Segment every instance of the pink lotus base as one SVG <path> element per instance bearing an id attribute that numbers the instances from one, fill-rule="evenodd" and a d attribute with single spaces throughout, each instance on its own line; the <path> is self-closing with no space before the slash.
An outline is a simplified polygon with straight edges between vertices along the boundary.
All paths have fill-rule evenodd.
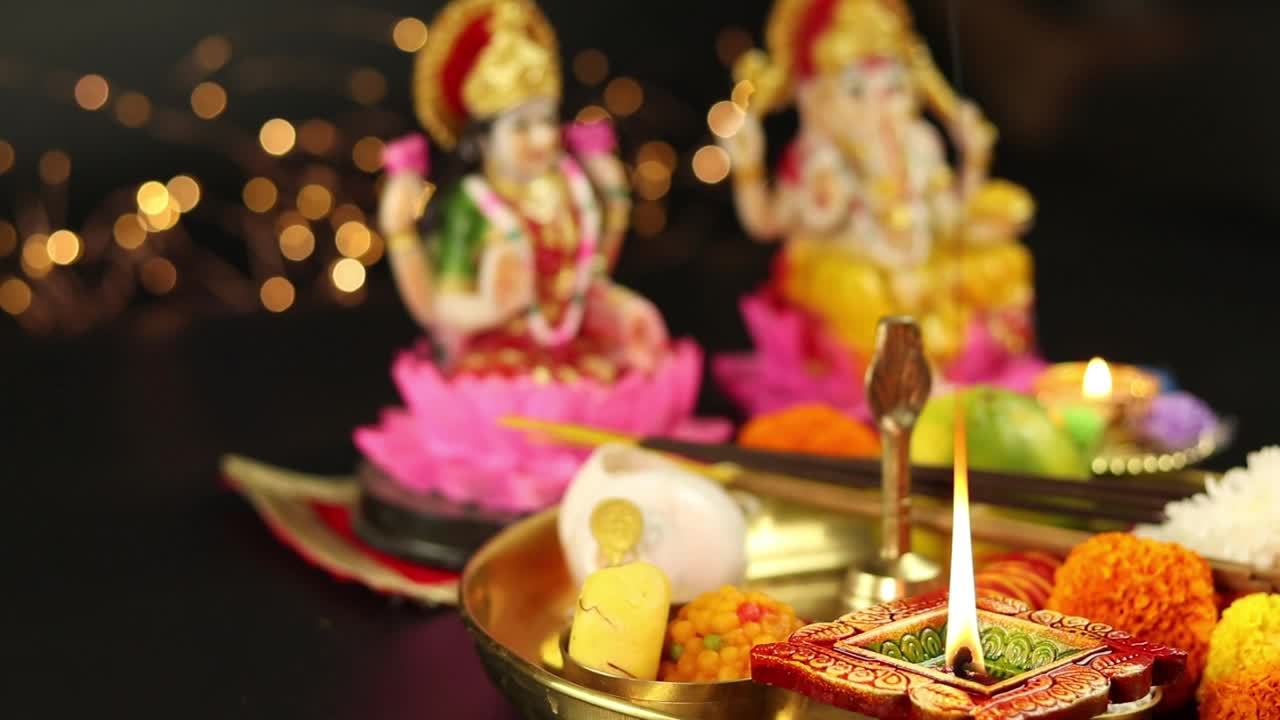
<path id="1" fill-rule="evenodd" d="M 588 451 L 530 440 L 525 434 L 498 426 L 497 419 L 509 415 L 588 425 L 644 436 L 666 436 L 714 443 L 726 439 L 732 429 L 726 421 L 695 419 L 692 414 L 701 381 L 702 351 L 690 341 L 677 341 L 664 361 L 649 374 L 631 370 L 610 386 L 586 378 L 571 384 L 540 383 L 529 377 L 444 377 L 433 363 L 413 351 L 402 351 L 393 363 L 392 374 L 407 407 L 385 409 L 378 425 L 355 430 L 354 443 L 369 460 L 409 490 L 439 494 L 456 502 L 468 502 L 487 509 L 522 512 L 544 508 L 557 503 Z"/>
<path id="2" fill-rule="evenodd" d="M 813 316 L 797 308 L 776 302 L 767 290 L 743 298 L 740 306 L 756 351 L 713 358 L 713 376 L 727 394 L 749 415 L 778 411 L 801 403 L 823 402 L 867 421 L 870 417 L 863 391 L 865 361 L 837 341 Z M 974 322 L 967 336 L 967 345 L 961 356 L 944 369 L 942 382 L 959 386 L 987 384 L 1029 393 L 1033 382 L 1047 364 L 1035 354 L 1014 355 L 1005 350 L 981 322 Z"/>

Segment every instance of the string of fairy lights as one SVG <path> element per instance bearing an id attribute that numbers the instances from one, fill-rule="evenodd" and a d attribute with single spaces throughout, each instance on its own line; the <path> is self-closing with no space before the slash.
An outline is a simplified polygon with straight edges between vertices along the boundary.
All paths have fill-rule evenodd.
<path id="1" fill-rule="evenodd" d="M 389 90 L 385 73 L 374 67 L 358 67 L 318 73 L 297 59 L 254 57 L 234 35 L 214 34 L 201 39 L 174 68 L 175 86 L 164 98 L 123 87 L 100 74 L 41 71 L 0 55 L 0 91 L 31 91 L 65 111 L 91 113 L 161 143 L 194 145 L 229 157 L 243 177 L 238 196 L 220 197 L 194 172 L 178 172 L 168 177 L 136 179 L 102 197 L 78 228 L 68 226 L 68 189 L 76 163 L 64 147 L 24 148 L 0 137 L 0 176 L 34 171 L 35 191 L 18 193 L 11 217 L 0 216 L 0 311 L 32 335 L 77 334 L 112 320 L 140 296 L 158 298 L 194 295 L 236 312 L 286 312 L 308 301 L 352 306 L 365 301 L 369 269 L 383 259 L 385 244 L 367 216 L 376 203 L 383 139 L 413 127 L 413 120 L 382 106 Z M 666 201 L 674 181 L 685 179 L 709 185 L 721 183 L 730 172 L 728 155 L 707 138 L 683 158 L 642 110 L 652 105 L 653 116 L 671 112 L 672 97 L 629 76 L 611 76 L 609 57 L 595 48 L 574 54 L 568 67 L 587 101 L 576 114 L 578 120 L 612 118 L 624 136 L 646 137 L 625 159 L 635 187 L 632 228 L 639 238 L 654 238 L 672 229 Z M 250 129 L 232 120 L 227 111 L 240 97 L 309 82 L 314 90 L 344 95 L 357 109 L 332 118 L 267 117 Z M 374 38 L 388 48 L 386 63 L 400 65 L 426 43 L 430 29 L 421 19 L 382 17 L 371 12 L 358 23 L 327 24 L 323 27 L 383 28 Z M 231 262 L 193 238 L 190 227 L 209 222 L 245 244 L 247 263 Z M 732 101 L 718 102 L 705 117 L 712 134 L 726 138 L 741 125 L 746 94 L 736 87 Z M 731 27 L 717 37 L 716 52 L 726 67 L 753 43 L 747 31 Z"/>

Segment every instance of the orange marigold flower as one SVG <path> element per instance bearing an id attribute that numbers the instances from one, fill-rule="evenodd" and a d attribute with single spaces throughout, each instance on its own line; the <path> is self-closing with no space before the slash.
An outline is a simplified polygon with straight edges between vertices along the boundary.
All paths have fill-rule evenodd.
<path id="1" fill-rule="evenodd" d="M 1197 682 L 1205 666 L 1210 635 L 1218 618 L 1211 567 L 1201 556 L 1179 545 L 1141 538 L 1125 533 L 1104 533 L 1093 537 L 1073 549 L 1056 573 L 1054 589 L 1047 603 L 1049 609 L 1109 624 L 1142 639 L 1182 649 L 1188 653 L 1187 671 L 1183 681 L 1172 689 L 1175 697 L 1186 697 Z"/>
<path id="2" fill-rule="evenodd" d="M 1211 636 L 1208 660 L 1204 676 L 1206 683 L 1248 671 L 1270 668 L 1280 674 L 1280 594 L 1258 593 L 1239 599 L 1226 609 Z"/>
<path id="3" fill-rule="evenodd" d="M 1199 708 L 1199 717 L 1203 720 L 1280 720 L 1280 665 L 1267 668 L 1253 670 L 1212 680 L 1207 680 L 1201 689 L 1201 702 Z"/>
<path id="4" fill-rule="evenodd" d="M 755 416 L 743 427 L 739 435 L 739 443 L 745 447 L 850 457 L 872 457 L 879 453 L 879 437 L 875 431 L 832 407 L 822 404 L 802 404 L 781 411 Z"/>

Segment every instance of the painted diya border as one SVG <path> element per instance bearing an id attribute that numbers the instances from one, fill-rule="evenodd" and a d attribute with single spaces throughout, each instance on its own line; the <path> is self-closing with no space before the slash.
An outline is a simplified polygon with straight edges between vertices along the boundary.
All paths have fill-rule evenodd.
<path id="1" fill-rule="evenodd" d="M 793 691 L 823 703 L 884 720 L 916 718 L 931 720 L 974 718 L 979 720 L 1091 718 L 1105 713 L 1110 705 L 1139 701 L 1151 694 L 1153 686 L 1168 685 L 1182 673 L 1187 657 L 1183 651 L 1140 640 L 1105 624 L 1046 610 L 1033 611 L 1020 601 L 989 595 L 978 595 L 979 615 L 1003 625 L 1022 628 L 1080 651 L 1074 654 L 991 685 L 983 685 L 876 652 L 867 646 L 919 627 L 924 620 L 945 618 L 948 594 L 944 591 L 886 604 L 844 616 L 834 622 L 809 625 L 792 634 L 788 641 L 757 646 L 752 652 L 752 678 L 756 682 Z"/>

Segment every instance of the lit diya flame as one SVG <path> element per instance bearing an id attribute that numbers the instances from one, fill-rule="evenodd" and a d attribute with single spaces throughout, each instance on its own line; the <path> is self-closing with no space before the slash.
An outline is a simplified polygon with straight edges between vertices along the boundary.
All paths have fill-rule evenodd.
<path id="1" fill-rule="evenodd" d="M 1112 393 L 1113 384 L 1111 370 L 1106 361 L 1099 357 L 1094 357 L 1088 362 L 1082 381 L 1082 393 L 1085 398 L 1092 399 L 1104 399 L 1109 397 Z"/>
<path id="2" fill-rule="evenodd" d="M 958 674 L 986 673 L 978 625 L 970 520 L 967 463 L 967 436 L 965 428 L 965 402 L 957 399 L 954 438 L 954 477 L 953 520 L 946 648 L 946 668 Z"/>

